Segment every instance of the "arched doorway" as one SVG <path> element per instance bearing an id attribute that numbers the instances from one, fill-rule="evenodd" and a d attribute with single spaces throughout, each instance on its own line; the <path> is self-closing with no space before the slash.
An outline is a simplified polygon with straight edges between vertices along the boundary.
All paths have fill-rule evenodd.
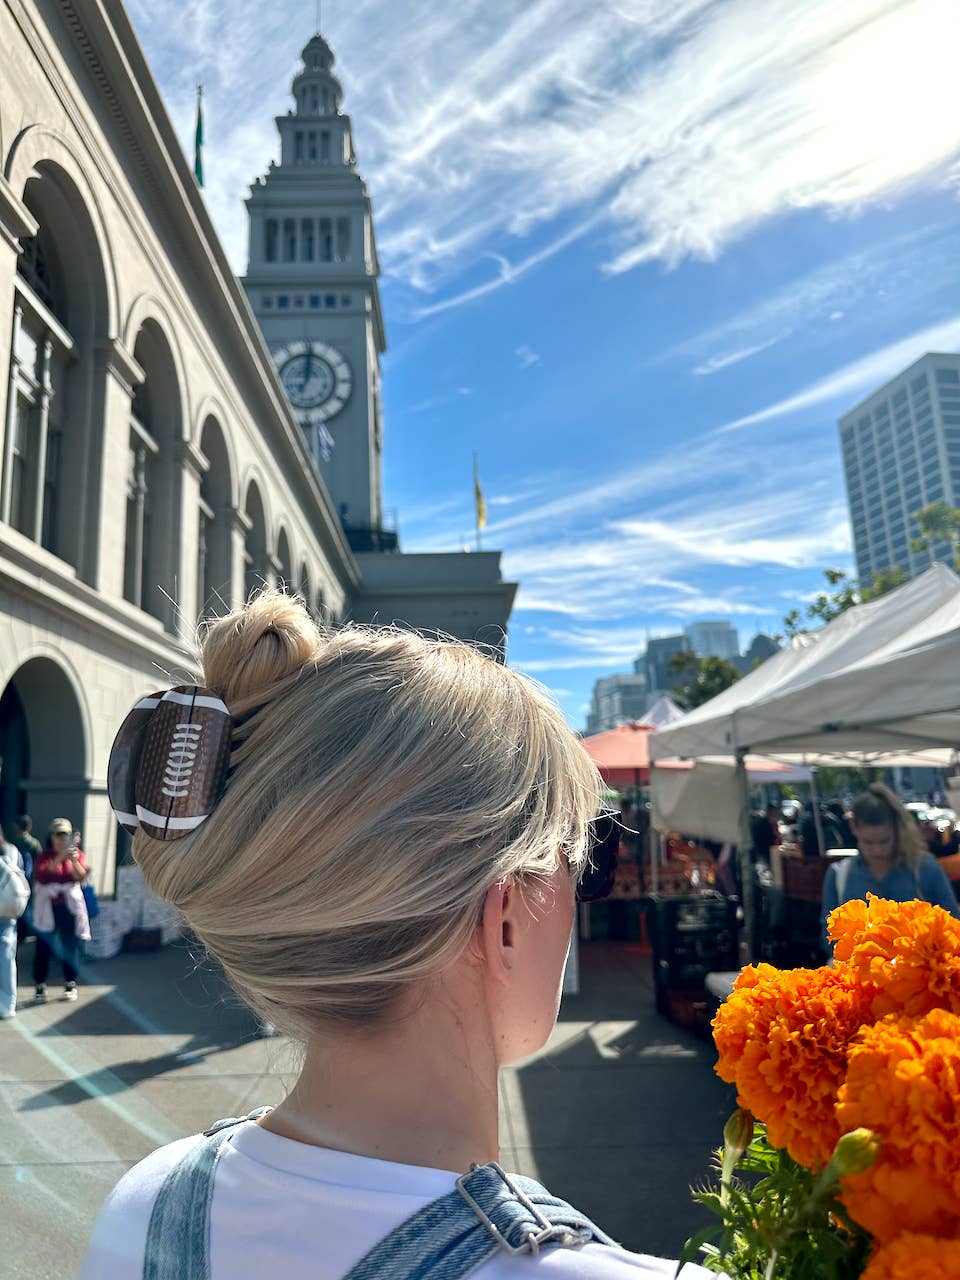
<path id="1" fill-rule="evenodd" d="M 0 818 L 6 832 L 17 812 L 31 813 L 38 838 L 44 839 L 49 822 L 56 816 L 66 816 L 83 832 L 88 788 L 87 747 L 82 711 L 71 680 L 54 660 L 40 656 L 24 663 L 5 686 L 0 699 Z"/>

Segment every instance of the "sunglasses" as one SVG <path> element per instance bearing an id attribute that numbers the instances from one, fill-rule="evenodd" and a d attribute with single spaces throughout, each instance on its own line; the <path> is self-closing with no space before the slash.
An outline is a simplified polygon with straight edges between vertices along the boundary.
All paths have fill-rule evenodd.
<path id="1" fill-rule="evenodd" d="M 613 887 L 616 874 L 621 828 L 619 811 L 605 806 L 590 825 L 590 844 L 587 862 L 577 887 L 577 898 L 579 902 L 597 901 L 608 896 Z"/>

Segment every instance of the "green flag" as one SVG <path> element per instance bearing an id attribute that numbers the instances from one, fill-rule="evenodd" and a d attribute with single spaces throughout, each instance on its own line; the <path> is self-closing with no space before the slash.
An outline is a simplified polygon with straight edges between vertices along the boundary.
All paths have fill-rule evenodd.
<path id="1" fill-rule="evenodd" d="M 195 136 L 195 148 L 194 171 L 198 185 L 202 188 L 204 184 L 202 150 L 204 138 L 203 133 L 203 121 L 202 104 L 203 88 L 201 84 L 197 90 L 197 110 Z"/>

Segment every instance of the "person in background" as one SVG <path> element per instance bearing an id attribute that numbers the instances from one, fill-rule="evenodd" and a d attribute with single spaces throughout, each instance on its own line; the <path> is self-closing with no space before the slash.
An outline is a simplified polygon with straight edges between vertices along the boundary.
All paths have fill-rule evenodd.
<path id="1" fill-rule="evenodd" d="M 821 849 L 815 816 L 812 810 L 804 819 L 801 829 L 801 840 L 804 856 L 821 856 L 829 849 L 855 848 L 855 840 L 841 806 L 837 801 L 819 804 L 820 823 L 826 848 Z"/>
<path id="2" fill-rule="evenodd" d="M 13 834 L 12 843 L 19 850 L 22 860 L 24 873 L 32 888 L 34 864 L 38 855 L 42 852 L 42 845 L 32 833 L 32 817 L 28 814 L 21 814 L 13 819 Z M 32 919 L 32 895 L 26 909 L 17 922 L 17 937 L 20 942 L 34 934 Z"/>
<path id="3" fill-rule="evenodd" d="M 16 959 L 17 937 L 17 919 L 0 917 L 0 1020 L 7 1020 L 15 1017 L 17 996 L 17 974 Z M 0 858 L 21 870 L 25 870 L 23 857 L 16 845 L 7 841 L 0 827 Z"/>
<path id="4" fill-rule="evenodd" d="M 852 808 L 852 830 L 858 852 L 855 857 L 842 859 L 830 866 L 824 880 L 822 904 L 822 942 L 829 955 L 825 923 L 831 911 L 844 902 L 866 898 L 870 892 L 889 900 L 900 902 L 922 900 L 942 908 L 960 918 L 957 899 L 942 869 L 926 848 L 915 821 L 892 791 L 877 782 L 854 801 Z"/>
<path id="5" fill-rule="evenodd" d="M 79 957 L 79 942 L 90 940 L 89 922 L 81 885 L 89 873 L 83 852 L 71 839 L 73 828 L 68 818 L 56 818 L 50 825 L 50 846 L 38 856 L 35 867 L 34 920 L 37 936 L 33 970 L 37 1002 L 46 1002 L 46 985 L 51 953 L 55 951 L 62 963 L 65 986 L 65 999 L 72 1001 L 78 999 L 77 984 Z"/>
<path id="6" fill-rule="evenodd" d="M 780 844 L 780 809 L 778 805 L 772 803 L 767 805 L 765 813 L 756 817 L 752 824 L 753 850 L 753 858 L 755 862 L 761 860 L 769 864 L 771 849 L 775 846 Z"/>

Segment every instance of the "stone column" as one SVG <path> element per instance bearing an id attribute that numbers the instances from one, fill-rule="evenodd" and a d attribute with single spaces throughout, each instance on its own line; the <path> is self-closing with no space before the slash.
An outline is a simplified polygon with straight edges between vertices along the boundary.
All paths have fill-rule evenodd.
<path id="1" fill-rule="evenodd" d="M 36 456 L 37 460 L 34 495 L 34 519 L 33 540 L 40 546 L 42 539 L 44 504 L 44 490 L 50 403 L 52 395 L 51 362 L 53 343 L 48 335 L 43 342 L 41 361 L 40 388 L 36 413 L 36 429 L 37 433 Z"/>
<path id="2" fill-rule="evenodd" d="M 227 602 L 232 610 L 242 607 L 246 596 L 245 582 L 246 564 L 245 566 L 246 540 L 252 527 L 252 522 L 245 512 L 235 507 L 226 507 L 216 513 L 216 518 L 229 522 L 231 541 L 231 570 L 230 597 Z"/>
<path id="3" fill-rule="evenodd" d="M 17 408 L 17 386 L 19 363 L 16 348 L 23 316 L 22 308 L 19 303 L 14 306 L 12 324 L 10 332 L 11 341 L 5 422 L 3 457 L 2 484 L 0 491 L 0 520 L 8 524 L 11 516 L 12 470 Z"/>

